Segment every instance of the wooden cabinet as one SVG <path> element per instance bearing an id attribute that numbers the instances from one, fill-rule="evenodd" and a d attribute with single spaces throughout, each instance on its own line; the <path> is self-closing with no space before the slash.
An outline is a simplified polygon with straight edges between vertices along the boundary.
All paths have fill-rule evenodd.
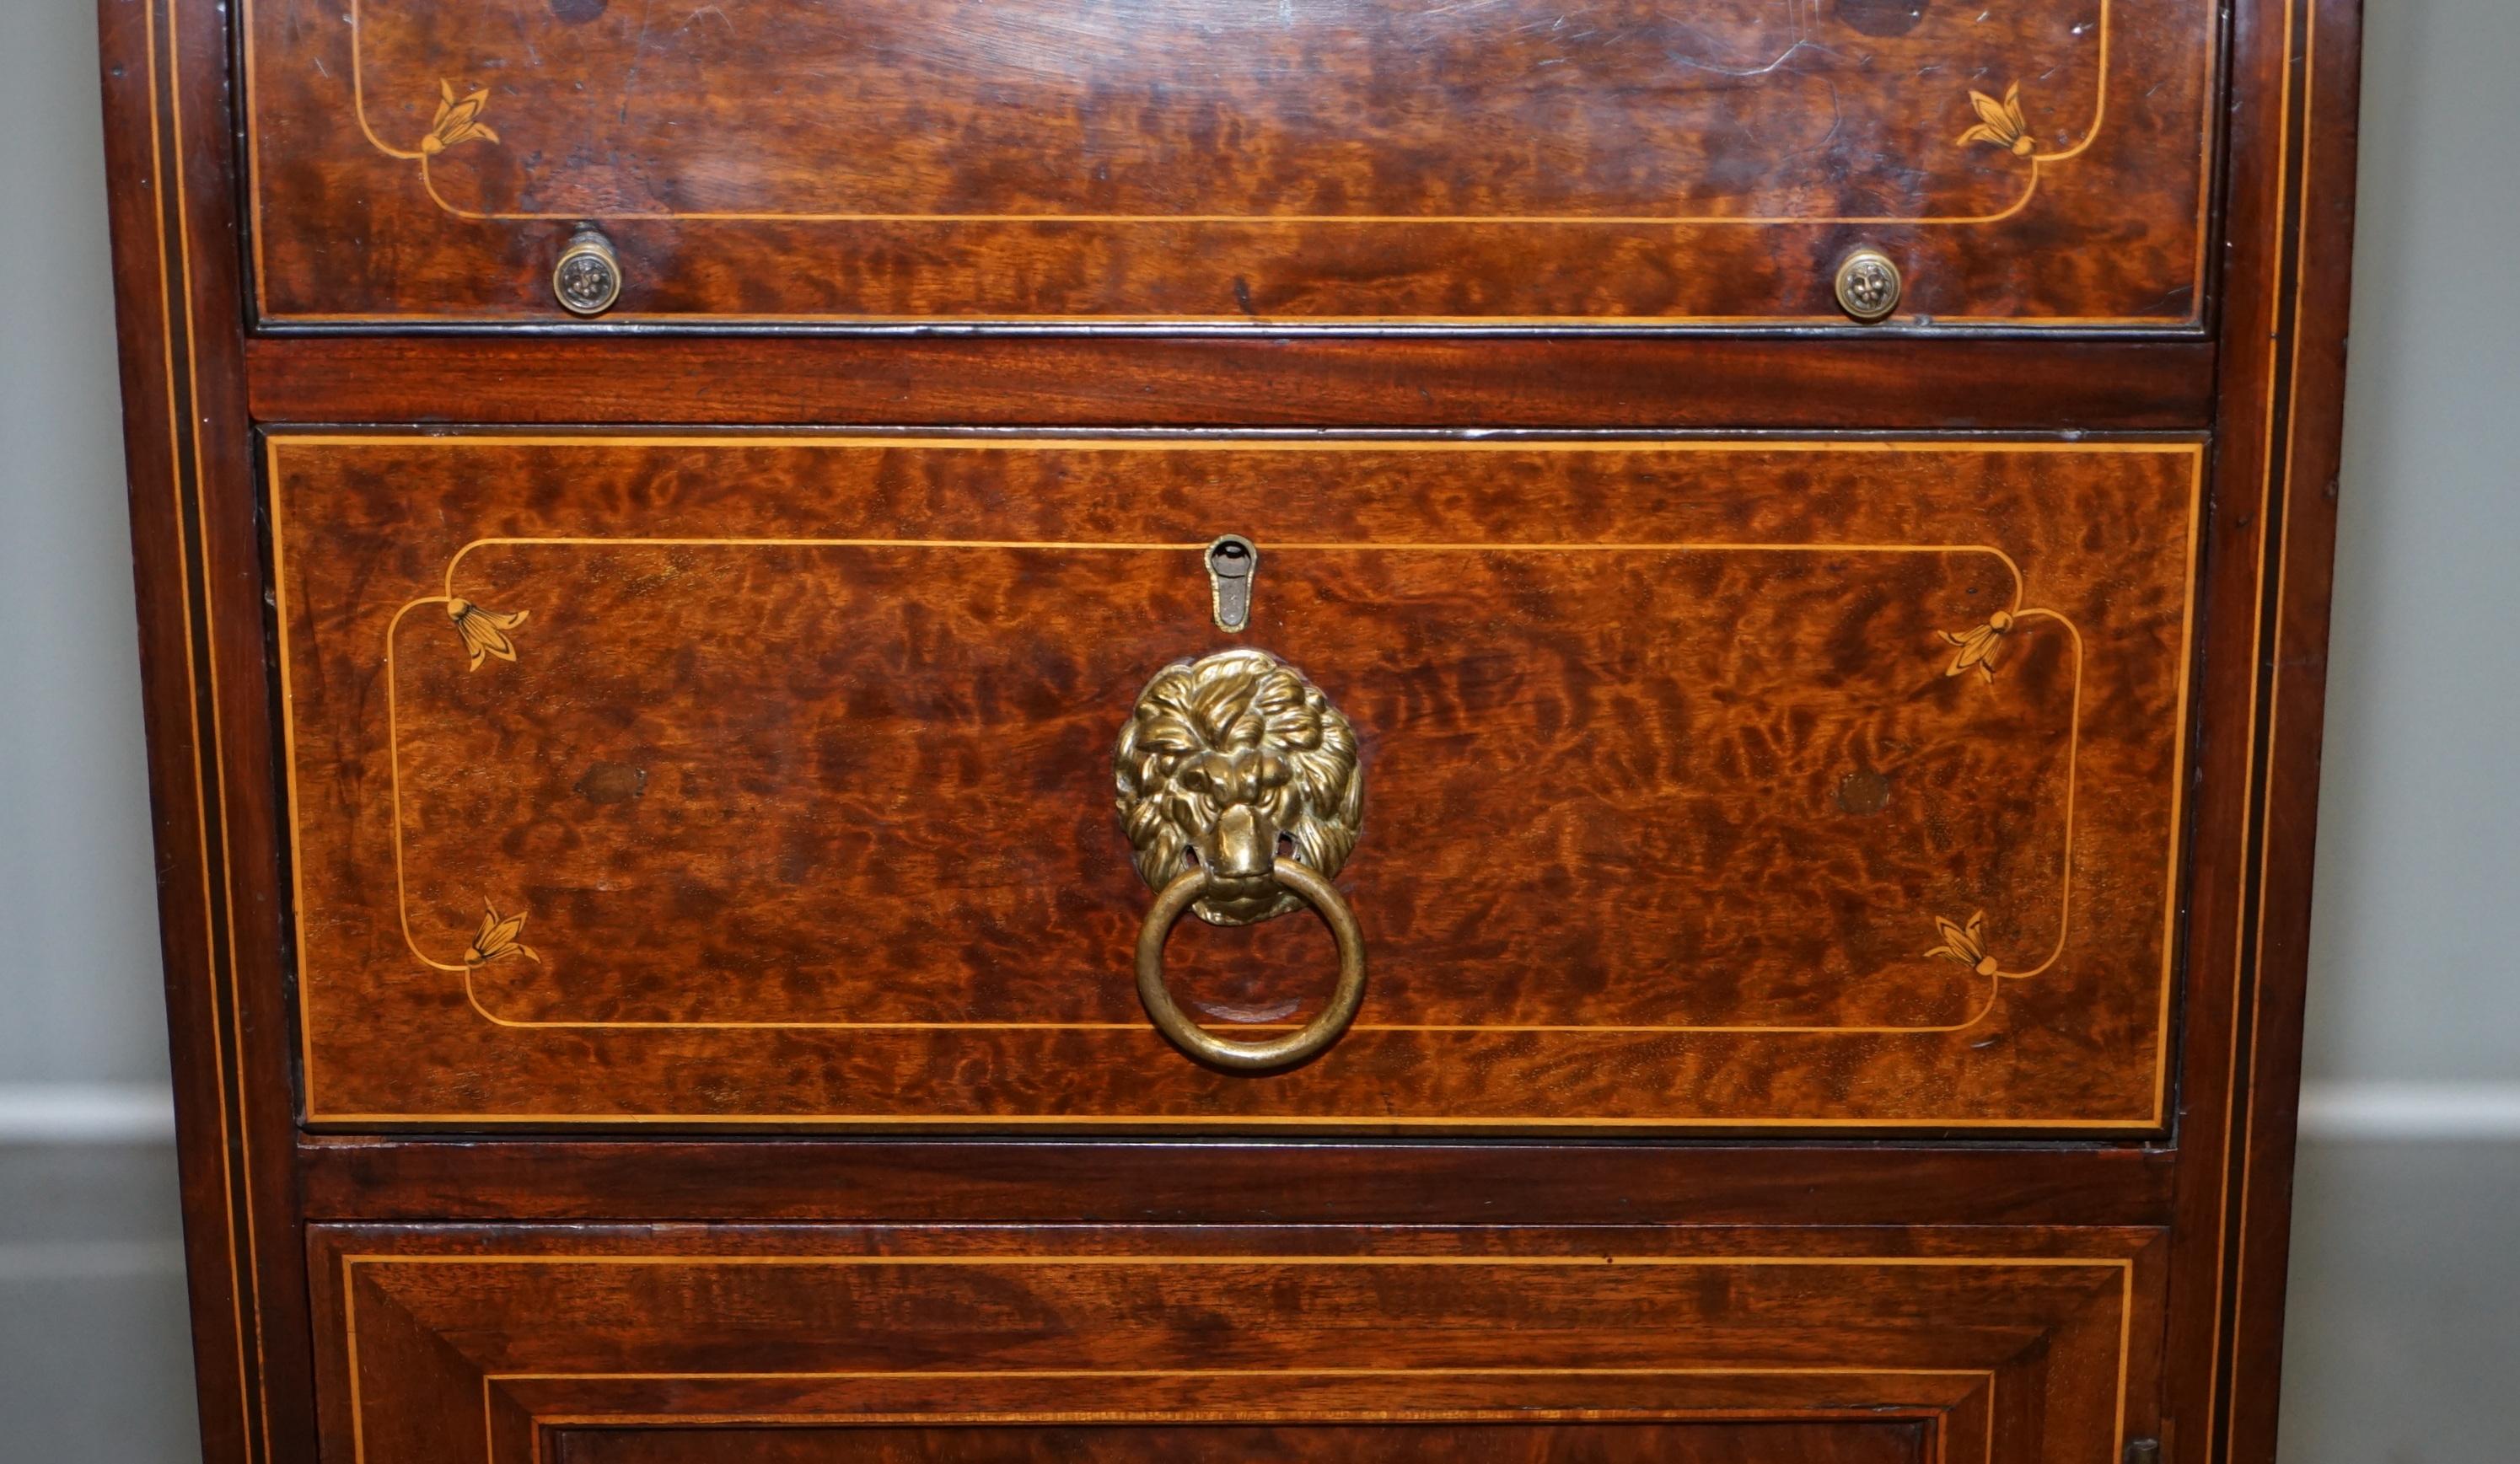
<path id="1" fill-rule="evenodd" d="M 218 1464 L 1400 1458 L 1746 1464 L 2270 1464 L 2345 302 L 2357 21 L 2353 0 L 1805 0 L 1594 7 L 897 0 L 658 9 L 618 0 L 101 0 L 132 496 L 206 1456 Z"/>

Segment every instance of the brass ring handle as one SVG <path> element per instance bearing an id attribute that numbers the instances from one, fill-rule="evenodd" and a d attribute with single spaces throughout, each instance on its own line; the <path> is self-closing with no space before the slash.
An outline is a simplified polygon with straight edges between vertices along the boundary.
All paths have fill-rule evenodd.
<path id="1" fill-rule="evenodd" d="M 1303 1061 L 1328 1048 L 1345 1032 L 1363 1004 L 1367 972 L 1363 939 L 1352 910 L 1328 880 L 1301 863 L 1278 857 L 1271 867 L 1277 882 L 1308 902 L 1329 926 L 1338 947 L 1339 969 L 1336 987 L 1326 1008 L 1298 1031 L 1262 1042 L 1229 1041 L 1199 1027 L 1175 1001 L 1164 981 L 1164 949 L 1172 926 L 1209 887 L 1209 871 L 1203 864 L 1192 866 L 1163 886 L 1142 922 L 1136 956 L 1137 985 L 1144 1003 L 1156 1029 L 1191 1055 L 1220 1067 L 1242 1072 L 1268 1071 Z"/>

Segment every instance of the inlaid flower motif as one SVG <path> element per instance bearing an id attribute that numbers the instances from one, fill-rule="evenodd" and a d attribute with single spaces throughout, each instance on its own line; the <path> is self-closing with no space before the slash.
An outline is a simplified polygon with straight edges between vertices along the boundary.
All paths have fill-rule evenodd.
<path id="1" fill-rule="evenodd" d="M 469 967 L 477 967 L 513 954 L 521 954 L 524 958 L 539 963 L 539 957 L 534 951 L 518 940 L 527 917 L 524 911 L 503 917 L 489 901 L 484 899 L 485 914 L 479 930 L 465 954 L 465 964 Z"/>
<path id="2" fill-rule="evenodd" d="M 450 81 L 441 78 L 441 101 L 428 134 L 421 140 L 420 151 L 425 155 L 433 155 L 467 141 L 478 139 L 493 143 L 499 142 L 497 134 L 479 119 L 490 96 L 486 88 L 473 90 L 459 100 Z"/>
<path id="3" fill-rule="evenodd" d="M 2019 98 L 2019 83 L 2010 84 L 2002 102 L 1982 92 L 1970 91 L 1970 102 L 1980 121 L 1963 132 L 1957 141 L 1959 146 L 1981 143 L 2002 147 L 2016 156 L 2030 157 L 2036 146 L 2029 132 Z"/>
<path id="4" fill-rule="evenodd" d="M 2014 628 L 2015 618 L 2010 612 L 1998 610 L 1985 623 L 1962 634 L 1938 632 L 1945 643 L 1958 648 L 1945 673 L 1947 677 L 1958 676 L 1973 669 L 1988 683 L 1992 683 L 1997 651 L 2004 639 Z"/>
<path id="5" fill-rule="evenodd" d="M 1943 939 L 1943 944 L 1922 953 L 1925 956 L 1949 958 L 1967 966 L 1978 975 L 1991 975 L 1997 972 L 1998 962 L 1984 948 L 1984 911 L 1980 910 L 1972 914 L 1964 926 L 1937 915 L 1934 922 Z"/>
<path id="6" fill-rule="evenodd" d="M 447 613 L 468 650 L 471 669 L 477 670 L 489 655 L 513 663 L 517 660 L 516 647 L 508 633 L 514 631 L 527 619 L 529 612 L 500 613 L 460 598 L 452 598 L 446 603 Z"/>

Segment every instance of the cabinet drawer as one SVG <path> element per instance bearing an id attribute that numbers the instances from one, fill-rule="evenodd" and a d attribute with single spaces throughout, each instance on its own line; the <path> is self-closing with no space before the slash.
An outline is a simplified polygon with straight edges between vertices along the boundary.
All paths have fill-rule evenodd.
<path id="1" fill-rule="evenodd" d="M 268 450 L 309 1119 L 320 1124 L 658 1124 L 1269 1129 L 1822 1128 L 2149 1131 L 2161 1123 L 2201 450 L 2192 443 L 1553 442 L 295 434 Z M 1271 1072 L 1195 1062 L 1153 1030 L 1140 944 L 1153 886 L 1200 889 L 1202 916 L 1180 920 L 1154 968 L 1185 1045 L 1328 1033 L 1343 949 L 1363 953 L 1363 1002 L 1326 1053 Z M 1354 911 L 1346 947 L 1263 873 L 1228 879 L 1234 838 L 1280 833 L 1275 852 L 1333 880 L 1313 904 Z M 1256 575 L 1219 579 L 1209 544 L 1232 534 L 1257 547 Z M 1220 629 L 1235 583 L 1249 594 L 1245 629 Z"/>
<path id="2" fill-rule="evenodd" d="M 1915 324 L 2178 328 L 2199 322 L 2218 17 L 2215 0 L 2025 0 L 2000 7 L 1897 0 L 1470 6 L 922 0 L 699 8 L 661 25 L 644 6 L 593 0 L 251 0 L 245 6 L 256 289 L 265 320 L 564 321 L 551 276 L 578 229 L 600 230 L 619 261 L 616 318 L 1277 324 L 1846 323 L 1834 283 L 1842 259 L 1877 248 L 1905 275 L 1897 319 Z"/>
<path id="3" fill-rule="evenodd" d="M 2124 1440 L 2156 1429 L 2161 1264 L 2158 1232 L 2135 1230 L 879 1230 L 829 1227 L 316 1228 L 310 1231 L 324 1457 L 360 1464 L 490 1464 L 545 1458 L 610 1464 L 925 1459 L 1677 1459 L 1718 1464 L 2115 1463 Z"/>

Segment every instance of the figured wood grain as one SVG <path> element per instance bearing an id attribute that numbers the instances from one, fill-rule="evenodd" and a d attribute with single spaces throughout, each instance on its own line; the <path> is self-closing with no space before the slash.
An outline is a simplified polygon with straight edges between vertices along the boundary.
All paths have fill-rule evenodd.
<path id="1" fill-rule="evenodd" d="M 1407 1229 L 375 1227 L 310 1229 L 328 1457 L 357 1463 L 521 1460 L 554 1431 L 787 1424 L 894 1427 L 907 1448 L 997 1428 L 1036 1445 L 1082 1422 L 1196 1429 L 1207 1449 L 1270 1425 L 1320 1450 L 1323 1425 L 1732 1420 L 1855 1435 L 1887 1421 L 1924 1427 L 1941 1457 L 2017 1464 L 2110 1464 L 2129 1431 L 2151 1428 L 2158 1236 L 2144 1230 Z"/>
<path id="2" fill-rule="evenodd" d="M 626 266 L 623 318 L 1282 322 L 1843 322 L 1830 284 L 1838 257 L 1867 243 L 1904 261 L 1912 320 L 2178 328 L 2199 320 L 2216 12 L 2205 0 L 2045 0 L 1993 10 L 1938 4 L 1540 6 L 1095 3 L 797 5 L 657 21 L 634 6 L 254 0 L 246 21 L 260 304 L 268 320 L 561 320 L 544 282 L 562 239 L 587 220 L 605 227 Z"/>
<path id="3" fill-rule="evenodd" d="M 2151 1125 L 2158 1096 L 2196 454 L 2189 447 L 1552 445 L 543 440 L 276 438 L 276 520 L 298 817 L 299 949 L 313 1117 L 915 1121 L 1590 1122 Z M 1376 964 L 1361 1025 L 1328 1061 L 1258 1081 L 1207 1072 L 1172 1054 L 1142 1021 L 1123 958 L 1146 902 L 1112 824 L 1107 749 L 1139 683 L 1167 661 L 1215 646 L 1197 546 L 1227 527 L 1264 546 L 1253 640 L 1303 665 L 1362 729 L 1368 839 L 1344 875 Z M 1172 942 L 1177 990 L 1217 1022 L 1294 1020 L 1332 969 L 1323 931 L 1292 918 L 1233 933 L 1186 926 Z M 1958 633 L 2020 610 L 1998 678 L 1952 674 Z M 513 618 L 514 659 L 471 658 L 448 615 L 458 601 Z M 1937 926 L 1996 910 L 1986 962 L 1929 956 Z M 486 907 L 523 926 L 481 948 Z"/>

